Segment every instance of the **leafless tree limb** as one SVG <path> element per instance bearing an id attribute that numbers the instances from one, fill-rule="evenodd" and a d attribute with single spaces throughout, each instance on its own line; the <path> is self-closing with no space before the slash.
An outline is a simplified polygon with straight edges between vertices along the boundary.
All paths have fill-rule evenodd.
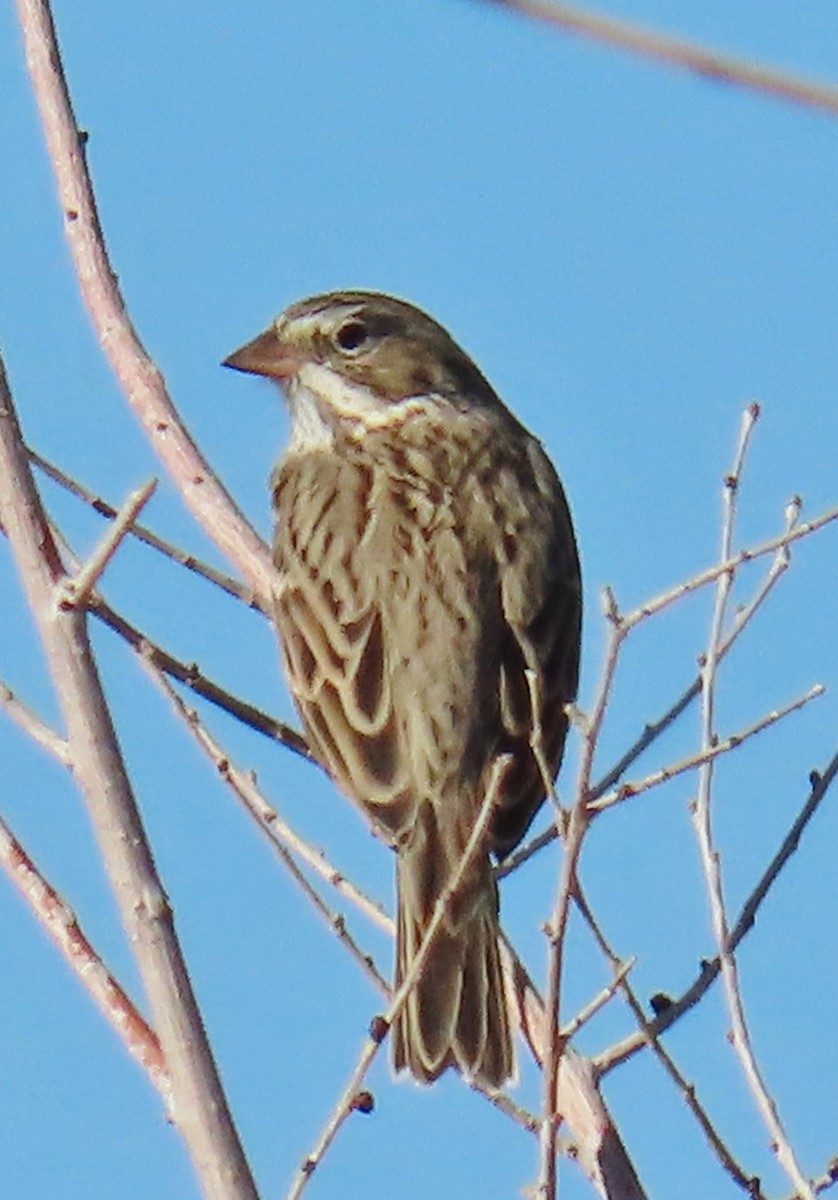
<path id="1" fill-rule="evenodd" d="M 791 535 L 814 533 L 837 518 L 838 510 L 830 510 L 803 528 L 797 524 L 801 503 L 799 497 L 793 497 L 786 509 L 786 529 L 784 534 L 751 550 L 742 552 L 733 567 L 774 550 L 774 561 L 751 601 L 737 613 L 730 631 L 719 648 L 719 661 L 727 653 L 761 607 L 788 567 Z M 688 707 L 701 693 L 701 677 L 700 673 L 662 716 L 647 724 L 640 735 L 613 767 L 591 788 L 590 803 L 594 802 L 615 786 L 627 770 Z M 674 602 L 681 596 L 715 579 L 718 568 L 712 567 L 637 609 L 631 615 L 632 624 Z M 558 836 L 554 825 L 532 839 L 501 864 L 496 872 L 499 879 L 516 870 Z"/>
<path id="2" fill-rule="evenodd" d="M 711 746 L 685 758 L 674 764 L 660 769 L 638 781 L 628 781 L 617 789 L 589 803 L 587 807 L 590 812 L 600 812 L 606 809 L 669 781 L 688 771 L 702 766 L 739 747 L 752 738 L 826 693 L 823 685 L 817 684 L 789 704 L 773 710 L 751 725 L 721 741 L 717 741 Z"/>
<path id="3" fill-rule="evenodd" d="M 57 603 L 65 607 L 83 608 L 102 574 L 131 528 L 135 518 L 150 498 L 157 486 L 156 479 L 151 481 L 131 494 L 117 514 L 114 521 L 88 560 L 73 578 L 68 580 Z"/>
<path id="4" fill-rule="evenodd" d="M 571 5 L 540 0 L 482 0 L 496 6 L 536 19 L 557 29 L 581 35 L 639 56 L 691 71 L 704 78 L 766 94 L 778 99 L 816 109 L 834 115 L 838 114 L 838 88 L 745 61 L 651 29 L 613 18 L 598 15 Z"/>
<path id="5" fill-rule="evenodd" d="M 620 989 L 636 963 L 636 958 L 631 958 L 622 963 L 616 963 L 613 977 L 608 983 L 589 1003 L 585 1005 L 571 1021 L 561 1029 L 560 1035 L 565 1044 L 608 1003 Z"/>
<path id="6" fill-rule="evenodd" d="M 560 1029 L 560 1015 L 565 939 L 572 895 L 575 887 L 576 869 L 590 818 L 585 809 L 584 791 L 580 788 L 570 814 L 564 841 L 564 850 L 554 911 L 547 929 L 549 946 L 546 1009 L 546 1034 L 543 1063 L 543 1112 L 540 1137 L 540 1158 L 539 1179 L 535 1194 L 543 1200 L 555 1200 L 557 1180 L 556 1171 L 556 1132 L 559 1113 L 556 1108 L 560 1065 L 566 1043 Z"/>
<path id="7" fill-rule="evenodd" d="M 768 1130 L 778 1160 L 803 1200 L 815 1200 L 811 1185 L 804 1176 L 782 1123 L 776 1102 L 769 1092 L 755 1055 L 749 1033 L 739 982 L 737 963 L 731 946 L 721 873 L 720 856 L 715 844 L 711 822 L 714 761 L 709 757 L 700 767 L 698 793 L 694 808 L 694 819 L 705 877 L 714 933 L 718 945 L 722 977 L 732 1028 L 732 1043 L 741 1063 L 743 1072 Z M 718 654 L 733 577 L 733 569 L 719 573 L 707 652 L 702 674 L 701 734 L 703 750 L 709 750 L 716 742 L 714 709 Z M 725 480 L 721 561 L 730 562 L 738 488 L 748 444 L 759 410 L 753 406 L 744 413 L 739 445 L 732 470 Z"/>
<path id="8" fill-rule="evenodd" d="M 638 1025 L 637 1039 L 640 1047 L 650 1049 L 678 1089 L 697 1121 L 707 1140 L 723 1167 L 739 1185 L 757 1200 L 765 1200 L 758 1188 L 758 1181 L 741 1167 L 719 1134 L 706 1110 L 698 1099 L 694 1085 L 688 1082 L 669 1053 L 665 1049 L 659 1037 L 660 1031 L 654 1021 L 648 1021 L 641 1004 L 628 979 L 624 976 L 618 983 Z M 577 902 L 600 949 L 616 973 L 620 969 L 620 960 L 602 931 L 601 927 L 580 892 Z M 600 1059 L 595 1059 L 592 1064 L 595 1076 L 599 1080 L 605 1072 L 599 1068 Z"/>
<path id="9" fill-rule="evenodd" d="M 664 609 L 682 597 L 735 572 L 741 566 L 773 552 L 786 551 L 792 544 L 816 532 L 838 519 L 838 508 L 832 508 L 811 521 L 800 524 L 787 531 L 752 548 L 746 549 L 696 575 L 690 580 L 671 589 L 627 614 L 623 618 L 627 625 L 632 626 Z"/>
<path id="10" fill-rule="evenodd" d="M 305 739 L 297 730 L 237 697 L 205 676 L 196 663 L 186 663 L 155 643 L 125 618 L 119 614 L 99 596 L 95 595 L 89 601 L 90 612 L 125 640 L 135 652 L 153 662 L 168 675 L 251 728 L 307 759 L 312 757 Z"/>
<path id="11" fill-rule="evenodd" d="M 134 522 L 129 531 L 132 536 L 188 570 L 202 577 L 249 607 L 268 616 L 268 609 L 261 607 L 253 591 L 236 580 L 162 538 L 144 525 Z M 28 447 L 29 458 L 51 480 L 86 504 L 99 515 L 111 520 L 117 517 L 119 511 L 101 497 L 70 476 L 54 463 Z"/>
<path id="12" fill-rule="evenodd" d="M 324 856 L 317 854 L 283 822 L 262 796 L 252 778 L 238 768 L 200 721 L 196 712 L 187 707 L 166 678 L 163 672 L 149 661 L 148 668 L 152 676 L 170 700 L 177 714 L 224 781 L 233 791 L 268 839 L 271 846 L 304 894 L 380 993 L 389 997 L 391 989 L 376 965 L 371 955 L 363 951 L 348 929 L 345 917 L 329 908 L 296 862 L 297 855 L 320 872 L 325 866 L 337 888 L 349 894 L 355 903 L 377 922 L 392 930 L 392 922 L 381 909 L 329 867 Z"/>
<path id="13" fill-rule="evenodd" d="M 267 606 L 273 589 L 274 571 L 263 542 L 213 472 L 183 424 L 168 393 L 162 375 L 148 355 L 130 319 L 109 260 L 84 151 L 61 62 L 61 54 L 48 0 L 17 0 L 29 72 L 39 109 L 64 219 L 64 228 L 86 307 L 103 350 L 133 410 L 141 422 L 154 449 L 190 509 L 213 540 L 234 563 Z"/>
<path id="14" fill-rule="evenodd" d="M 55 604 L 68 580 L 34 484 L 4 371 L 0 362 L 0 518 L 7 533 L 45 649 L 65 723 L 73 775 L 84 796 L 125 927 L 135 951 L 171 1081 L 172 1110 L 207 1195 L 218 1200 L 256 1200 L 256 1191 L 227 1106 L 174 930 L 171 910 L 159 879 L 117 743 L 88 640 L 85 612 Z"/>
<path id="15" fill-rule="evenodd" d="M 75 914 L 38 868 L 5 821 L 0 818 L 0 864 L 99 1009 L 118 1034 L 131 1055 L 146 1072 L 168 1109 L 172 1101 L 169 1077 L 157 1037 L 96 951 L 80 926 Z"/>
<path id="16" fill-rule="evenodd" d="M 65 766 L 69 765 L 69 751 L 66 740 L 44 723 L 29 707 L 24 704 L 4 682 L 0 680 L 0 705 L 16 724 L 25 733 L 38 745 L 49 753 Z"/>
<path id="17" fill-rule="evenodd" d="M 350 1079 L 313 1149 L 301 1166 L 288 1193 L 287 1200 L 298 1200 L 341 1127 L 357 1106 L 354 1102 L 363 1081 L 386 1035 L 411 992 L 418 982 L 451 904 L 458 894 L 468 871 L 476 856 L 485 850 L 485 840 L 503 776 L 508 768 L 510 758 L 507 754 L 495 761 L 480 810 L 456 869 L 438 897 L 420 945 L 389 1005 L 385 1016 L 374 1019 L 369 1036 Z"/>
<path id="18" fill-rule="evenodd" d="M 812 771 L 810 791 L 799 813 L 777 851 L 744 904 L 729 936 L 730 948 L 735 950 L 752 927 L 759 909 L 789 858 L 798 848 L 803 832 L 814 816 L 838 773 L 838 750 L 823 772 Z M 599 1075 L 604 1075 L 645 1047 L 652 1038 L 657 1038 L 698 1002 L 719 975 L 720 961 L 718 957 L 712 960 L 703 960 L 698 977 L 681 996 L 668 1003 L 654 1019 L 647 1020 L 638 1004 L 642 1028 L 595 1058 L 595 1065 Z"/>

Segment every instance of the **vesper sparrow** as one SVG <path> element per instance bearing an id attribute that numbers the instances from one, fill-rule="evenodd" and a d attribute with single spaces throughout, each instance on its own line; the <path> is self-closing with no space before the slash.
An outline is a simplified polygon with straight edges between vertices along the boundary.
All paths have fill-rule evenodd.
<path id="1" fill-rule="evenodd" d="M 453 1065 L 470 1079 L 498 1088 L 514 1073 L 514 1055 L 498 950 L 498 901 L 489 854 L 502 858 L 519 843 L 546 794 L 532 742 L 535 725 L 549 774 L 556 775 L 568 730 L 564 706 L 576 696 L 581 622 L 580 573 L 572 525 L 560 480 L 539 443 L 511 414 L 470 359 L 434 319 L 402 300 L 371 292 L 335 292 L 294 303 L 269 328 L 226 360 L 226 366 L 276 379 L 290 404 L 291 442 L 271 478 L 275 516 L 274 558 L 279 576 L 274 607 L 288 680 L 313 749 L 341 789 L 365 812 L 378 834 L 397 851 L 398 904 L 397 985 L 417 951 L 437 899 L 456 870 L 482 804 L 492 765 L 508 754 L 488 836 L 449 908 L 419 980 L 392 1030 L 394 1064 L 427 1083 Z M 533 722 L 533 696 L 541 708 Z"/>

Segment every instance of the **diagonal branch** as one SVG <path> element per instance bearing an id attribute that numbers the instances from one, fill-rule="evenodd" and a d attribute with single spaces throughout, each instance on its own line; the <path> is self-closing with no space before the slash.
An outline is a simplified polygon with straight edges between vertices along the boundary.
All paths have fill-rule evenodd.
<path id="1" fill-rule="evenodd" d="M 171 1081 L 173 1112 L 207 1196 L 214 1200 L 256 1200 L 256 1190 L 232 1121 L 174 929 L 173 915 L 154 863 L 111 720 L 90 646 L 84 610 L 63 610 L 54 603 L 67 578 L 35 486 L 4 370 L 0 361 L 0 513 L 42 641 L 64 719 L 74 778 L 84 796 L 126 932 L 135 953 Z"/>
<path id="2" fill-rule="evenodd" d="M 104 353 L 154 449 L 194 516 L 262 598 L 272 595 L 274 573 L 265 545 L 213 472 L 180 419 L 161 374 L 146 351 L 128 314 L 108 255 L 84 151 L 62 66 L 60 50 L 48 0 L 18 0 L 18 12 L 25 45 L 27 65 L 40 113 L 64 219 L 64 228 L 85 304 Z"/>
<path id="3" fill-rule="evenodd" d="M 119 983 L 107 968 L 83 932 L 73 911 L 43 875 L 7 824 L 0 817 L 0 863 L 93 1001 L 119 1035 L 131 1055 L 144 1069 L 170 1111 L 172 1100 L 170 1082 L 158 1039 Z"/>
<path id="4" fill-rule="evenodd" d="M 628 979 L 624 977 L 621 984 L 625 999 L 639 1027 L 636 1037 L 642 1038 L 643 1047 L 649 1047 L 665 1071 L 675 1084 L 702 1130 L 711 1148 L 726 1171 L 754 1200 L 765 1200 L 757 1179 L 737 1162 L 729 1148 L 720 1136 L 706 1110 L 699 1100 L 693 1085 L 689 1083 L 661 1042 L 659 1035 L 661 1031 L 655 1022 L 648 1022 L 641 1004 Z M 600 949 L 616 973 L 620 967 L 620 960 L 604 935 L 590 908 L 580 893 L 579 905 Z M 593 1064 L 595 1077 L 600 1080 L 603 1073 L 596 1059 Z"/>
<path id="5" fill-rule="evenodd" d="M 66 740 L 50 728 L 29 707 L 24 704 L 4 682 L 0 679 L 0 706 L 18 726 L 22 730 L 37 744 L 66 766 L 70 764 L 69 751 Z"/>
<path id="6" fill-rule="evenodd" d="M 590 812 L 599 812 L 669 781 L 688 771 L 704 765 L 737 748 L 747 741 L 805 706 L 811 701 L 825 694 L 826 688 L 821 684 L 817 684 L 789 704 L 772 710 L 750 726 L 727 738 L 684 758 L 674 765 L 662 768 L 640 780 L 626 782 L 618 788 L 590 802 L 587 807 Z"/>
<path id="7" fill-rule="evenodd" d="M 393 1022 L 420 978 L 452 902 L 460 891 L 464 879 L 477 854 L 484 850 L 485 840 L 503 776 L 511 758 L 505 754 L 495 761 L 480 811 L 457 867 L 449 881 L 438 897 L 420 945 L 392 999 L 385 1015 L 374 1020 L 359 1059 L 345 1088 L 314 1147 L 299 1169 L 287 1196 L 287 1200 L 298 1200 L 347 1118 L 358 1106 L 355 1101 L 365 1077 Z"/>
<path id="8" fill-rule="evenodd" d="M 236 580 L 162 538 L 144 525 L 134 522 L 129 529 L 132 537 L 154 549 L 186 569 L 200 576 L 255 610 L 268 615 L 268 607 L 262 607 L 253 591 Z M 118 516 L 118 510 L 105 500 L 35 451 L 29 447 L 28 452 L 31 460 L 51 480 L 94 510 L 99 515 L 111 520 Z"/>
<path id="9" fill-rule="evenodd" d="M 131 528 L 135 518 L 150 498 L 157 486 L 157 480 L 152 480 L 132 493 L 117 514 L 114 521 L 88 560 L 81 568 L 73 579 L 68 580 L 59 603 L 66 607 L 81 608 L 85 606 L 96 584 Z"/>
<path id="10" fill-rule="evenodd" d="M 555 28 L 578 34 L 636 55 L 695 72 L 701 77 L 767 94 L 778 99 L 818 109 L 838 116 L 838 87 L 793 75 L 702 47 L 690 41 L 662 34 L 654 30 L 614 18 L 598 15 L 571 5 L 537 0 L 489 0 L 494 4 L 540 21 Z"/>
<path id="11" fill-rule="evenodd" d="M 113 609 L 99 596 L 93 596 L 89 603 L 89 611 L 125 640 L 136 653 L 149 659 L 168 675 L 177 680 L 205 699 L 233 716 L 256 731 L 278 742 L 302 757 L 314 761 L 302 734 L 287 724 L 235 696 L 202 674 L 196 663 L 185 663 L 158 645 Z"/>
<path id="12" fill-rule="evenodd" d="M 557 1190 L 556 1139 L 558 1113 L 556 1105 L 561 1066 L 566 1047 L 560 1028 L 560 1016 L 565 944 L 571 902 L 576 888 L 577 867 L 585 837 L 592 815 L 586 807 L 590 793 L 593 764 L 600 734 L 615 680 L 620 651 L 627 633 L 611 589 L 604 589 L 605 614 L 609 624 L 609 640 L 600 684 L 591 714 L 586 721 L 575 797 L 564 832 L 564 851 L 554 910 L 547 929 L 549 941 L 547 993 L 545 1007 L 545 1035 L 543 1055 L 543 1111 L 540 1138 L 539 1178 L 536 1193 L 540 1200 L 555 1200 Z"/>
<path id="13" fill-rule="evenodd" d="M 235 765 L 211 734 L 201 723 L 196 712 L 188 708 L 160 669 L 147 659 L 147 667 L 152 677 L 173 705 L 175 711 L 219 774 L 245 806 L 296 883 L 376 988 L 386 996 L 390 994 L 389 985 L 378 970 L 371 955 L 364 952 L 349 931 L 344 916 L 331 910 L 297 864 L 297 854 L 312 866 L 312 859 L 319 864 L 326 860 L 316 854 L 291 831 L 267 803 L 251 777 Z M 372 914 L 392 932 L 392 922 L 381 909 L 355 888 L 351 894 L 359 908 L 363 904 L 368 916 Z"/>
<path id="14" fill-rule="evenodd" d="M 719 662 L 725 656 L 761 607 L 788 567 L 790 543 L 796 538 L 818 530 L 838 517 L 838 510 L 831 510 L 801 528 L 798 524 L 800 500 L 794 496 L 786 508 L 786 531 L 769 543 L 741 553 L 732 565 L 737 566 L 774 549 L 775 556 L 771 566 L 750 602 L 738 613 L 718 652 Z M 612 768 L 591 788 L 590 801 L 594 802 L 615 786 L 626 771 L 689 706 L 701 693 L 701 677 L 700 673 L 661 717 L 646 724 L 641 734 Z M 719 568 L 713 567 L 635 610 L 630 619 L 632 623 L 661 609 L 696 587 L 712 581 L 719 574 Z M 502 878 L 516 870 L 558 836 L 555 824 L 537 835 L 503 862 L 497 870 L 497 877 Z"/>
<path id="15" fill-rule="evenodd" d="M 797 849 L 805 829 L 816 813 L 838 773 L 838 750 L 824 770 L 812 772 L 807 798 L 784 839 L 743 906 L 729 935 L 729 947 L 733 952 L 753 926 L 758 911 L 786 863 Z M 677 1022 L 684 1013 L 695 1006 L 719 975 L 721 961 L 717 958 L 703 961 L 699 975 L 682 995 L 668 1003 L 654 1019 L 647 1022 L 641 1010 L 641 1028 L 597 1057 L 595 1061 L 599 1075 L 604 1075 L 645 1047 L 650 1038 L 656 1038 Z"/>

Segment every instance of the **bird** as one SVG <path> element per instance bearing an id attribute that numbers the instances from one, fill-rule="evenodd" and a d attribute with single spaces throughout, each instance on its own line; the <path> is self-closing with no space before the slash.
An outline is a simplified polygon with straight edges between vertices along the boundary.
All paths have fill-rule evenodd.
<path id="1" fill-rule="evenodd" d="M 559 770 L 578 682 L 582 610 L 580 566 L 572 520 L 562 484 L 542 445 L 506 407 L 471 358 L 433 317 L 404 300 L 374 291 L 335 291 L 294 302 L 267 329 L 228 357 L 222 365 L 278 382 L 290 412 L 290 439 L 271 477 L 276 577 L 273 611 L 289 686 L 314 754 L 397 857 L 396 987 L 404 980 L 441 896 L 449 901 L 416 982 L 391 1028 L 393 1067 L 428 1085 L 451 1067 L 475 1085 L 496 1090 L 515 1077 L 514 1021 L 504 989 L 499 948 L 499 901 L 492 860 L 500 862 L 521 842 Z M 497 780 L 486 834 L 452 895 L 450 890 L 495 772 Z"/>

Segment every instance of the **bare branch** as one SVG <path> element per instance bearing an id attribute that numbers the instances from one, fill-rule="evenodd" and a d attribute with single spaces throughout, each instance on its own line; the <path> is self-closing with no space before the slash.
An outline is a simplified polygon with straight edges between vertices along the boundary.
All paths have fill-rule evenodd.
<path id="1" fill-rule="evenodd" d="M 84 610 L 56 610 L 53 597 L 67 579 L 34 484 L 4 371 L 0 362 L 0 516 L 10 542 L 43 643 L 66 726 L 74 779 L 83 793 L 125 929 L 136 954 L 171 1081 L 173 1111 L 207 1196 L 222 1200 L 256 1200 L 256 1190 L 233 1125 L 174 930 L 172 913 L 158 876 L 121 755 L 92 654 Z"/>
<path id="2" fill-rule="evenodd" d="M 591 788 L 591 802 L 596 801 L 615 785 L 626 771 L 689 706 L 699 696 L 701 689 L 700 673 L 662 716 L 647 724 L 638 738 L 611 769 Z M 789 542 L 784 534 L 776 551 L 774 561 L 751 601 L 737 613 L 731 629 L 719 649 L 719 662 L 724 657 L 756 614 L 788 568 L 789 560 Z M 497 877 L 502 878 L 516 870 L 535 854 L 555 840 L 558 835 L 554 825 L 533 838 L 502 863 L 497 870 Z M 786 535 L 796 529 L 801 503 L 799 497 L 793 497 L 786 508 Z"/>
<path id="3" fill-rule="evenodd" d="M 6 823 L 0 817 L 0 863 L 95 1004 L 113 1027 L 132 1056 L 146 1072 L 169 1110 L 172 1100 L 169 1077 L 157 1037 L 91 944 L 79 925 L 75 914 L 40 871 Z"/>
<path id="4" fill-rule="evenodd" d="M 196 663 L 185 663 L 155 643 L 107 604 L 100 596 L 96 595 L 90 599 L 89 611 L 126 641 L 137 654 L 151 660 L 167 674 L 180 682 L 202 697 L 250 727 L 307 759 L 314 761 L 304 737 L 292 727 L 233 695 L 203 675 Z"/>
<path id="5" fill-rule="evenodd" d="M 543 1113 L 541 1126 L 539 1179 L 535 1194 L 543 1200 L 556 1200 L 556 1132 L 558 1115 L 556 1107 L 560 1063 L 565 1049 L 565 1043 L 560 1030 L 561 992 L 565 941 L 571 898 L 574 888 L 577 866 L 589 820 L 584 804 L 585 792 L 580 786 L 576 801 L 572 807 L 564 840 L 564 851 L 554 912 L 547 930 L 550 947 L 546 1006 L 546 1037 L 543 1067 Z"/>
<path id="6" fill-rule="evenodd" d="M 824 695 L 826 690 L 823 685 L 817 684 L 795 700 L 780 708 L 773 710 L 752 725 L 722 741 L 718 741 L 710 747 L 687 757 L 672 766 L 663 768 L 638 781 L 629 781 L 615 790 L 588 804 L 589 811 L 598 812 L 641 794 L 686 772 L 701 766 L 737 748 L 756 735 L 803 707 L 814 699 Z"/>
<path id="7" fill-rule="evenodd" d="M 374 1020 L 368 1037 L 352 1075 L 313 1149 L 300 1168 L 288 1193 L 287 1200 L 298 1200 L 344 1123 L 357 1106 L 353 1102 L 374 1059 L 393 1022 L 420 978 L 434 943 L 450 908 L 476 855 L 484 849 L 485 839 L 502 780 L 511 756 L 504 755 L 495 760 L 481 808 L 457 868 L 437 899 L 421 943 L 388 1007 L 386 1014 Z"/>
<path id="8" fill-rule="evenodd" d="M 17 0 L 29 73 L 41 116 L 48 153 L 54 169 L 66 235 L 85 303 L 104 353 L 157 454 L 190 509 L 206 531 L 267 604 L 273 589 L 274 571 L 264 543 L 217 478 L 182 423 L 170 397 L 161 374 L 148 355 L 128 315 L 107 252 L 84 152 L 62 66 L 60 50 L 48 0 Z"/>
<path id="9" fill-rule="evenodd" d="M 764 93 L 781 100 L 814 108 L 833 115 L 838 114 L 838 88 L 755 64 L 628 22 L 594 14 L 570 5 L 539 0 L 488 0 L 493 4 L 541 21 L 562 30 L 580 34 L 600 43 L 610 45 L 637 55 L 691 71 L 704 78 Z"/>
<path id="10" fill-rule="evenodd" d="M 834 1187 L 838 1181 L 838 1157 L 834 1157 L 827 1165 L 825 1172 L 820 1176 L 813 1180 L 812 1185 L 816 1194 L 820 1195 Z M 788 1198 L 790 1200 L 799 1200 L 796 1194 Z"/>
<path id="11" fill-rule="evenodd" d="M 716 1130 L 708 1114 L 698 1100 L 693 1085 L 689 1084 L 659 1040 L 660 1029 L 657 1022 L 647 1020 L 642 1005 L 624 973 L 618 984 L 638 1025 L 638 1031 L 634 1036 L 642 1048 L 650 1048 L 666 1072 L 672 1079 L 687 1103 L 714 1151 L 724 1167 L 739 1184 L 758 1200 L 762 1200 L 762 1194 L 758 1189 L 757 1181 L 738 1164 Z M 577 903 L 600 949 L 614 972 L 618 973 L 622 965 L 618 956 L 608 941 L 580 889 L 577 895 Z M 597 1080 L 605 1073 L 601 1068 L 602 1055 L 592 1064 Z"/>
<path id="12" fill-rule="evenodd" d="M 58 602 L 63 606 L 80 608 L 84 607 L 99 579 L 133 524 L 135 518 L 150 498 L 157 486 L 157 480 L 152 480 L 129 495 L 112 524 L 87 562 L 73 579 L 67 579 Z"/>
<path id="13" fill-rule="evenodd" d="M 694 576 L 691 580 L 676 586 L 624 616 L 625 625 L 632 626 L 655 614 L 684 596 L 735 571 L 744 564 L 771 553 L 787 550 L 793 543 L 810 535 L 838 519 L 838 508 L 832 508 L 811 521 L 804 523 L 785 533 L 749 549 L 744 550 Z"/>
<path id="14" fill-rule="evenodd" d="M 135 522 L 130 527 L 130 535 L 192 572 L 204 578 L 227 593 L 257 611 L 268 616 L 268 607 L 263 607 L 255 593 L 236 580 L 162 538 L 146 527 Z M 98 514 L 108 519 L 116 519 L 117 511 L 114 507 L 32 449 L 28 448 L 29 457 L 51 480 L 84 502 Z"/>
<path id="15" fill-rule="evenodd" d="M 601 1095 L 596 1074 L 589 1061 L 576 1052 L 572 1046 L 566 1046 L 560 1060 L 554 1108 L 568 1128 L 572 1140 L 568 1151 L 604 1200 L 646 1200 L 646 1196 Z M 548 1041 L 548 1024 L 544 1004 L 525 968 L 516 955 L 507 938 L 502 934 L 499 941 L 503 968 L 511 1005 L 518 1013 L 522 1033 L 537 1063 L 543 1067 Z"/>
<path id="16" fill-rule="evenodd" d="M 390 987 L 377 968 L 371 955 L 364 952 L 349 932 L 344 916 L 331 910 L 297 864 L 294 854 L 298 854 L 321 871 L 326 859 L 309 848 L 279 817 L 260 793 L 252 778 L 238 769 L 200 721 L 197 713 L 185 705 L 161 670 L 146 659 L 149 672 L 170 700 L 176 712 L 223 779 L 242 802 L 268 839 L 271 846 L 302 891 L 339 940 L 379 991 L 386 996 L 390 996 Z M 356 889 L 341 880 L 355 902 L 392 932 L 392 922 L 381 909 Z M 330 867 L 330 883 L 338 875 Z"/>
<path id="17" fill-rule="evenodd" d="M 755 887 L 743 905 L 729 938 L 730 949 L 734 951 L 753 926 L 758 910 L 787 861 L 798 847 L 801 836 L 822 802 L 831 784 L 838 774 L 838 750 L 823 772 L 812 771 L 810 792 L 795 821 Z M 673 1000 L 652 1020 L 647 1021 L 641 1007 L 642 1029 L 626 1038 L 596 1058 L 595 1063 L 598 1073 L 604 1075 L 645 1047 L 651 1038 L 658 1037 L 699 1001 L 721 972 L 719 957 L 703 961 L 699 975 L 681 996 Z"/>
<path id="18" fill-rule="evenodd" d="M 4 682 L 0 680 L 0 705 L 23 731 L 37 744 L 46 750 L 65 766 L 70 765 L 69 752 L 66 740 L 50 728 L 30 709 L 21 701 Z"/>
<path id="19" fill-rule="evenodd" d="M 713 836 L 711 820 L 714 761 L 711 757 L 699 767 L 698 795 L 694 808 L 694 819 L 706 883 L 714 933 L 719 951 L 722 978 L 732 1027 L 732 1042 L 747 1082 L 768 1130 L 776 1155 L 802 1200 L 814 1200 L 814 1193 L 799 1165 L 782 1123 L 777 1106 L 764 1081 L 750 1039 L 739 982 L 737 963 L 730 942 L 719 855 Z M 701 714 L 702 748 L 707 751 L 714 746 L 716 739 L 714 718 L 716 671 L 726 608 L 733 580 L 733 569 L 719 573 L 706 658 L 702 673 L 702 699 Z M 721 558 L 724 563 L 730 561 L 739 480 L 748 442 L 758 411 L 752 408 L 744 414 L 739 446 L 731 474 L 725 479 Z"/>
<path id="20" fill-rule="evenodd" d="M 613 979 L 586 1005 L 579 1012 L 568 1024 L 561 1029 L 561 1038 L 566 1043 L 607 1004 L 621 987 L 636 963 L 636 958 L 632 957 L 625 962 L 618 965 L 615 971 Z"/>
<path id="21" fill-rule="evenodd" d="M 556 1169 L 556 1138 L 557 1120 L 556 1103 L 560 1065 L 565 1046 L 560 1031 L 561 994 L 565 939 L 571 899 L 575 889 L 576 870 L 591 815 L 585 804 L 589 795 L 592 766 L 602 725 L 616 674 L 619 652 L 627 634 L 611 589 L 605 589 L 603 594 L 605 615 L 609 623 L 609 639 L 601 681 L 593 708 L 585 726 L 575 799 L 564 830 L 564 852 L 554 910 L 548 929 L 549 947 L 543 1075 L 543 1114 L 540 1138 L 539 1178 L 536 1193 L 543 1200 L 555 1200 L 557 1182 Z"/>

